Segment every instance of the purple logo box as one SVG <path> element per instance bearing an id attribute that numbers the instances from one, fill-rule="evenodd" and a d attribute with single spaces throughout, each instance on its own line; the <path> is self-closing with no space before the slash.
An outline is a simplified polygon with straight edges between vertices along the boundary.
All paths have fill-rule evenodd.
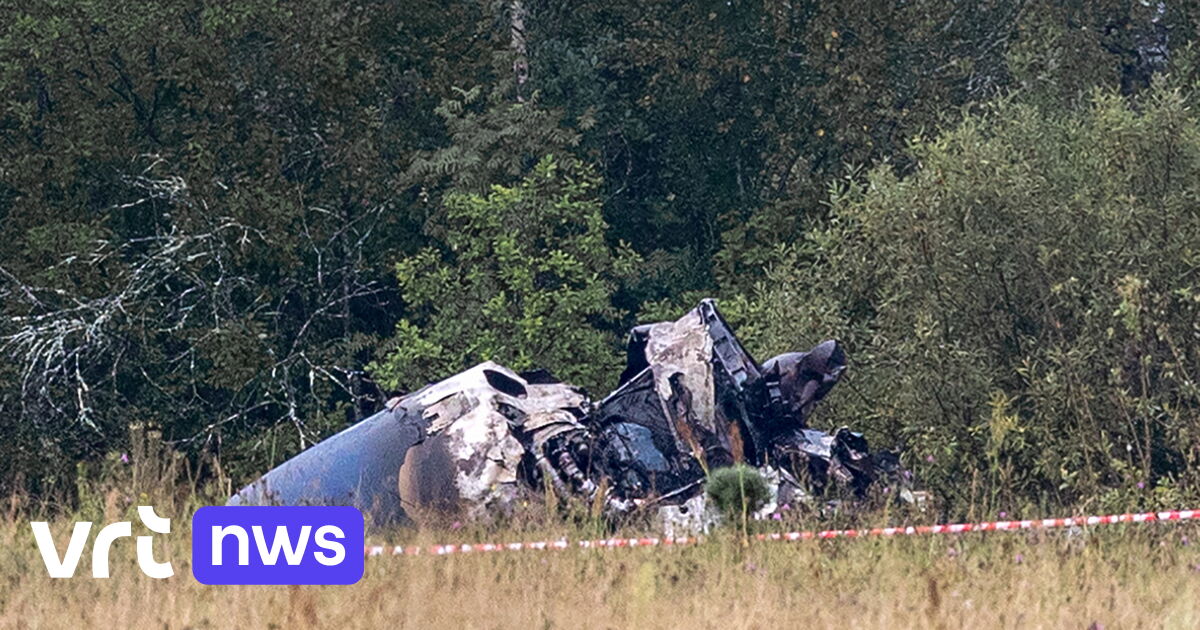
<path id="1" fill-rule="evenodd" d="M 344 506 L 207 506 L 196 511 L 192 519 L 192 573 L 198 581 L 207 585 L 346 585 L 358 582 L 364 573 L 364 517 L 357 508 Z"/>

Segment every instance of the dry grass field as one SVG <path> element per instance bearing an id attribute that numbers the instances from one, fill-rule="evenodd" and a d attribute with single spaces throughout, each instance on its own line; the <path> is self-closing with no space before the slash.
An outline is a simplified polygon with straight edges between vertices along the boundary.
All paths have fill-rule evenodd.
<path id="1" fill-rule="evenodd" d="M 157 543 L 158 554 L 173 560 L 176 576 L 159 582 L 138 572 L 127 539 L 114 548 L 112 579 L 92 580 L 86 555 L 74 580 L 50 580 L 39 559 L 27 521 L 10 516 L 0 526 L 0 628 L 283 628 L 334 627 L 490 628 L 826 628 L 1200 628 L 1200 549 L 1188 539 L 1200 540 L 1200 527 L 1190 523 L 1111 526 L 1073 535 L 1060 532 L 972 534 L 901 539 L 746 543 L 731 534 L 717 535 L 701 546 L 684 548 L 509 552 L 453 557 L 369 557 L 364 580 L 350 587 L 207 587 L 190 577 L 187 518 L 174 518 L 174 532 Z M 504 540 L 536 535 L 585 534 L 550 528 L 513 535 L 467 530 L 393 533 L 409 542 Z M 65 540 L 71 523 L 65 519 L 53 525 L 58 540 Z"/>

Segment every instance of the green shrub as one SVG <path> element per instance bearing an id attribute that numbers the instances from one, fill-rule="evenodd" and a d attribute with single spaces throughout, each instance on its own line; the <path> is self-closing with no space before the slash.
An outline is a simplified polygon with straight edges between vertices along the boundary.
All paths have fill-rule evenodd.
<path id="1" fill-rule="evenodd" d="M 621 365 L 619 327 L 620 313 L 611 300 L 621 281 L 632 277 L 639 258 L 625 247 L 611 247 L 605 240 L 606 227 L 597 196 L 598 179 L 590 169 L 572 159 L 560 163 L 547 156 L 515 187 L 494 186 L 487 196 L 456 191 L 445 196 L 444 211 L 431 222 L 428 231 L 439 247 L 429 247 L 399 262 L 395 270 L 408 315 L 398 323 L 388 356 L 371 369 L 388 386 L 412 389 L 485 360 L 494 360 L 516 370 L 546 367 L 563 379 L 599 390 L 611 384 Z"/>
<path id="2" fill-rule="evenodd" d="M 771 497 L 766 481 L 756 469 L 744 464 L 715 469 L 710 473 L 705 487 L 707 494 L 721 513 L 733 522 L 741 522 L 744 516 L 759 509 L 769 501 Z"/>
<path id="3" fill-rule="evenodd" d="M 867 426 L 876 445 L 899 440 L 910 465 L 955 513 L 994 506 L 1072 504 L 1114 488 L 1159 487 L 1166 482 L 1195 490 L 1195 468 L 1200 452 L 1200 258 L 1200 118 L 1195 111 L 1196 90 L 1162 83 L 1132 102 L 1110 93 L 1096 93 L 1087 107 L 1049 111 L 1005 101 L 935 138 L 914 140 L 908 149 L 918 169 L 904 178 L 885 165 L 834 185 L 829 220 L 802 244 L 780 250 L 767 280 L 756 290 L 745 316 L 756 324 L 745 331 L 762 356 L 836 336 L 849 344 L 850 382 L 814 419 L 818 424 Z"/>

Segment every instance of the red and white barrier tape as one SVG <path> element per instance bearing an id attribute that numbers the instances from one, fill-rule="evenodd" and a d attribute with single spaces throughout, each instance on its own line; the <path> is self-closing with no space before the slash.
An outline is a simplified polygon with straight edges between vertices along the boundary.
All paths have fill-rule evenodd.
<path id="1" fill-rule="evenodd" d="M 1200 519 L 1200 510 L 1178 510 L 1172 511 L 1031 520 L 1017 520 L 882 528 L 787 532 L 783 533 L 757 534 L 756 539 L 762 541 L 797 541 L 801 540 L 957 533 L 977 531 L 1007 531 L 1130 523 Z M 655 537 L 582 540 L 572 543 L 566 539 L 554 541 L 433 545 L 428 547 L 416 546 L 366 546 L 366 556 L 395 555 L 445 555 L 481 552 L 542 550 L 563 550 L 573 547 L 584 549 L 604 549 L 628 547 L 684 546 L 702 542 L 703 537 L 688 537 L 662 538 Z"/>

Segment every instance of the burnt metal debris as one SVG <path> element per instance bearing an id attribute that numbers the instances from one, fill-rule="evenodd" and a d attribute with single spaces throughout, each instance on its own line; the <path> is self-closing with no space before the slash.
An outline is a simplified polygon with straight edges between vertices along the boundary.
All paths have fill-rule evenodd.
<path id="1" fill-rule="evenodd" d="M 510 511 L 516 503 L 552 488 L 556 495 L 582 497 L 614 516 L 656 509 L 665 527 L 705 528 L 704 483 L 706 471 L 743 462 L 756 466 L 771 485 L 774 501 L 762 509 L 829 501 L 834 496 L 863 497 L 874 484 L 908 498 L 907 478 L 895 454 L 870 451 L 863 436 L 844 427 L 831 434 L 808 427 L 808 417 L 846 371 L 846 353 L 837 341 L 826 341 L 806 352 L 787 353 L 758 364 L 745 349 L 709 298 L 678 320 L 638 326 L 629 335 L 626 367 L 614 392 L 594 403 L 583 390 L 558 380 L 545 371 L 518 373 L 488 361 L 406 396 L 389 400 L 385 409 L 293 457 L 231 497 L 229 504 L 335 504 L 359 506 L 377 525 L 404 521 L 418 513 L 436 512 L 478 517 Z"/>

